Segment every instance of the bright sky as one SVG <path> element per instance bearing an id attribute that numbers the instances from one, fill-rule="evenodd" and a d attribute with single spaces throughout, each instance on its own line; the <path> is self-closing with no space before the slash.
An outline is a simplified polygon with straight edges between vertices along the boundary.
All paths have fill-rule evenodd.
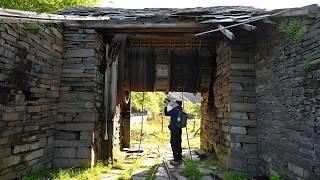
<path id="1" fill-rule="evenodd" d="M 253 6 L 257 8 L 276 9 L 282 8 L 299 7 L 308 5 L 313 4 L 320 4 L 320 0 L 103 0 L 103 6 L 107 7 L 122 8 L 182 8 L 199 7 L 222 6 L 240 5 L 245 6 Z"/>

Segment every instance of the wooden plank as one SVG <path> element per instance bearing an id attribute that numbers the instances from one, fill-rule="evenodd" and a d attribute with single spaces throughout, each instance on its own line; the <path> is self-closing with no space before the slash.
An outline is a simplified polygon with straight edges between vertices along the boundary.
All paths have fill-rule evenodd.
<path id="1" fill-rule="evenodd" d="M 145 33 L 143 34 L 152 33 L 158 33 L 156 34 L 165 33 L 194 33 L 192 34 L 199 32 L 211 30 L 209 26 L 205 28 L 135 28 L 137 29 L 131 28 L 124 28 L 120 29 L 108 28 L 102 29 L 104 28 L 97 28 L 104 32 L 109 34 L 128 33 Z M 210 36 L 216 36 L 214 35 L 216 34 L 212 35 Z M 86 26 L 82 27 L 85 28 Z"/>
<path id="2" fill-rule="evenodd" d="M 248 31 L 252 31 L 257 29 L 257 27 L 252 25 L 247 24 L 243 24 L 241 25 L 240 26 L 240 27 Z"/>
<path id="3" fill-rule="evenodd" d="M 135 22 L 130 23 L 126 22 L 127 23 L 107 23 L 99 21 L 94 21 L 92 22 L 83 22 L 79 23 L 75 22 L 67 22 L 63 24 L 67 27 L 77 27 L 96 28 L 101 28 L 106 29 L 104 28 L 111 29 L 139 29 L 143 28 L 143 29 L 147 28 L 156 29 L 165 29 L 169 28 L 173 29 L 180 28 L 204 28 L 208 27 L 208 26 L 193 22 L 187 23 L 161 23 L 143 22 L 139 22 L 133 23 Z"/>
<path id="4" fill-rule="evenodd" d="M 116 57 L 116 60 L 112 63 L 111 68 L 111 73 L 110 77 L 111 81 L 109 95 L 109 103 L 108 116 L 112 118 L 114 117 L 116 110 L 117 91 L 117 87 L 118 69 L 118 57 Z"/>
<path id="5" fill-rule="evenodd" d="M 213 19 L 202 21 L 201 20 L 200 24 L 205 24 L 212 23 L 210 24 L 215 23 L 226 23 L 235 22 L 235 19 L 231 18 L 226 18 L 224 19 Z"/>
<path id="6" fill-rule="evenodd" d="M 218 27 L 221 32 L 227 37 L 231 40 L 234 40 L 235 39 L 235 35 L 230 31 L 223 26 L 219 24 L 218 23 Z"/>
<path id="7" fill-rule="evenodd" d="M 104 91 L 104 99 L 106 119 L 104 120 L 106 121 L 105 128 L 105 133 L 104 140 L 108 140 L 108 109 L 109 99 L 110 81 L 110 75 L 109 58 L 108 59 L 109 51 L 109 44 L 106 44 L 106 67 L 105 74 Z M 112 62 L 111 60 L 110 64 Z"/>

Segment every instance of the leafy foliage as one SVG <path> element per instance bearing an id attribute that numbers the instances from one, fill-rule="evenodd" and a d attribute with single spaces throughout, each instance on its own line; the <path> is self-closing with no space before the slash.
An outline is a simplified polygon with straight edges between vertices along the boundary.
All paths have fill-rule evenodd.
<path id="1" fill-rule="evenodd" d="M 143 102 L 143 93 L 141 92 L 134 92 L 131 94 L 132 106 L 136 109 L 142 111 L 142 104 L 144 105 L 144 110 L 146 110 L 151 113 L 154 117 L 162 112 L 164 108 L 164 100 L 166 96 L 163 92 L 145 92 L 144 95 L 144 103 L 141 102 Z M 193 114 L 196 118 L 200 118 L 200 103 L 193 103 L 189 101 L 185 101 L 184 104 L 184 111 L 187 113 Z"/>
<path id="2" fill-rule="evenodd" d="M 184 104 L 184 111 L 187 113 L 193 114 L 195 117 L 196 118 L 200 118 L 200 107 L 201 107 L 200 103 L 193 103 L 189 101 L 185 101 Z"/>
<path id="3" fill-rule="evenodd" d="M 151 113 L 154 117 L 163 111 L 164 105 L 163 100 L 164 102 L 165 96 L 166 95 L 162 92 L 144 92 L 146 93 L 138 92 L 133 92 L 131 95 L 132 102 L 132 106 L 138 110 L 142 111 L 142 103 L 144 107 L 144 110 L 146 110 Z"/>
<path id="4" fill-rule="evenodd" d="M 0 7 L 4 8 L 22 10 L 39 12 L 40 13 L 53 13 L 63 9 L 67 7 L 76 6 L 97 6 L 100 4 L 100 0 L 1 0 L 0 3 Z"/>
<path id="5" fill-rule="evenodd" d="M 288 22 L 283 21 L 280 25 L 279 27 L 279 31 L 286 34 L 292 42 L 297 43 L 299 43 L 303 41 L 304 37 L 304 33 L 302 27 L 301 21 L 300 21 L 296 19 L 286 23 Z"/>

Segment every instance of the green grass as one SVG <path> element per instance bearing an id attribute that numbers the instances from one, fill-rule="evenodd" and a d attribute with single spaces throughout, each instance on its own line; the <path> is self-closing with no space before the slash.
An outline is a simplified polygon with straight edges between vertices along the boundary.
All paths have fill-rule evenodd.
<path id="1" fill-rule="evenodd" d="M 9 25 L 4 23 L 2 24 L 1 25 L 1 29 L 5 30 L 3 31 L 8 31 L 9 27 Z"/>
<path id="2" fill-rule="evenodd" d="M 100 178 L 101 174 L 110 172 L 111 166 L 107 165 L 106 164 L 102 162 L 98 162 L 93 168 L 70 168 L 66 169 L 48 170 L 40 171 L 33 173 L 30 174 L 24 177 L 23 180 L 36 180 L 43 179 L 62 180 L 89 180 L 87 179 L 94 180 L 100 180 Z"/>
<path id="3" fill-rule="evenodd" d="M 123 164 L 119 162 L 115 162 L 113 165 L 113 168 L 117 169 L 124 170 L 126 169 L 124 165 Z"/>
<path id="4" fill-rule="evenodd" d="M 120 180 L 127 180 L 131 179 L 133 171 L 134 171 L 141 168 L 141 165 L 142 161 L 146 159 L 146 156 L 142 156 L 140 157 L 135 161 L 137 162 L 133 162 L 133 165 L 122 173 L 120 175 L 117 179 Z"/>
<path id="5" fill-rule="evenodd" d="M 185 164 L 184 175 L 189 179 L 200 180 L 202 177 L 203 176 L 200 171 L 198 167 L 199 167 L 199 166 L 198 162 L 190 160 L 186 160 Z"/>
<path id="6" fill-rule="evenodd" d="M 272 175 L 270 178 L 270 180 L 281 180 L 280 176 L 278 175 Z"/>
<path id="7" fill-rule="evenodd" d="M 210 168 L 212 166 L 219 166 L 219 162 L 216 161 L 211 159 L 212 160 L 206 160 L 203 164 L 204 167 L 206 168 Z"/>
<path id="8" fill-rule="evenodd" d="M 53 179 L 53 178 L 55 171 L 51 170 L 40 170 L 42 171 L 38 171 L 30 174 L 24 177 L 23 176 L 23 180 L 31 180 L 46 179 Z"/>
<path id="9" fill-rule="evenodd" d="M 31 32 L 37 32 L 41 29 L 41 25 L 40 25 L 37 23 L 26 23 L 25 26 L 26 30 L 30 31 Z"/>
<path id="10" fill-rule="evenodd" d="M 248 178 L 243 175 L 238 175 L 234 173 L 231 171 L 224 171 L 223 175 L 224 175 L 225 180 L 247 180 Z"/>
<path id="11" fill-rule="evenodd" d="M 156 160 L 154 160 L 154 162 L 153 167 L 152 165 L 148 171 L 147 175 L 146 180 L 152 180 L 154 179 L 153 175 L 154 177 L 155 172 L 157 169 L 159 165 L 160 161 L 159 157 L 161 156 L 159 154 Z"/>

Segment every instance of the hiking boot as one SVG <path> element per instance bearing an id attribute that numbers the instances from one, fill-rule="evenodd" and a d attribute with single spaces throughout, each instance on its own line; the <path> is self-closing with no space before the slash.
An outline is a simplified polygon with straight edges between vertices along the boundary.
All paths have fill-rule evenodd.
<path id="1" fill-rule="evenodd" d="M 174 166 L 178 166 L 183 162 L 180 160 L 178 161 L 170 160 L 170 164 Z"/>

